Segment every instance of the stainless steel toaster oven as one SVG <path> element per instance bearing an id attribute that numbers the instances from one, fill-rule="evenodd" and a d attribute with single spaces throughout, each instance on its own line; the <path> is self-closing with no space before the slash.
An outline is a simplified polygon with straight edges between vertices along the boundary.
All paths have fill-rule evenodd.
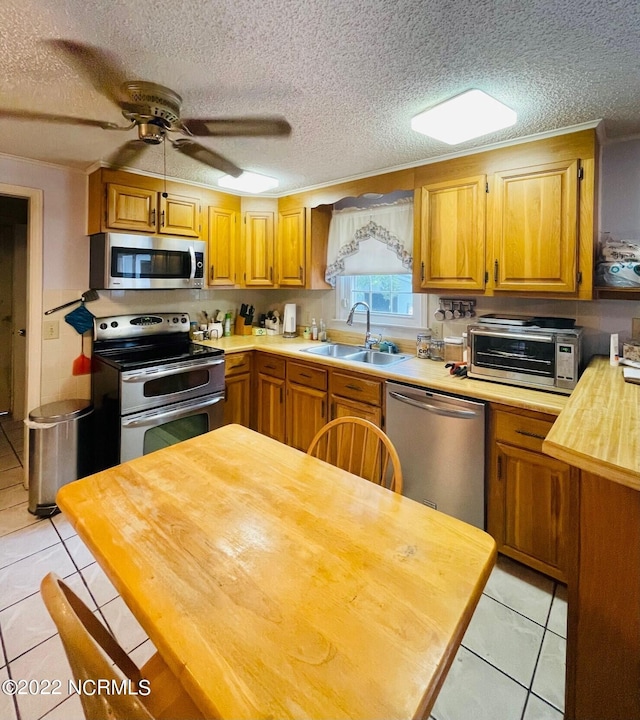
<path id="1" fill-rule="evenodd" d="M 566 328 L 539 327 L 534 325 L 502 325 L 488 323 L 484 324 L 469 325 L 468 330 L 469 352 L 469 377 L 569 394 L 576 385 L 581 371 L 582 357 L 582 327 Z"/>

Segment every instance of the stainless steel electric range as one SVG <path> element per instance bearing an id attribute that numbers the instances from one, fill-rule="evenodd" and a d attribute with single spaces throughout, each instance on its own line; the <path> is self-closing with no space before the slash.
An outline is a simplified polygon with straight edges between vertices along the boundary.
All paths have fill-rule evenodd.
<path id="1" fill-rule="evenodd" d="M 224 350 L 191 343 L 189 333 L 189 316 L 185 313 L 160 313 L 147 315 L 122 315 L 94 319 L 94 340 L 92 366 L 92 396 L 95 409 L 97 469 L 104 469 L 217 428 L 223 423 L 224 390 Z"/>

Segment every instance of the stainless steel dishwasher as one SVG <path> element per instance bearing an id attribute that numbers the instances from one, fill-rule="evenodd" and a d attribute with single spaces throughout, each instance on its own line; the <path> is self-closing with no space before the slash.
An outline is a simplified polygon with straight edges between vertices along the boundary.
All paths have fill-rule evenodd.
<path id="1" fill-rule="evenodd" d="M 396 448 L 401 460 L 403 476 L 403 495 L 481 528 L 485 528 L 485 406 L 483 402 L 448 395 L 409 385 L 386 382 L 386 432 Z"/>

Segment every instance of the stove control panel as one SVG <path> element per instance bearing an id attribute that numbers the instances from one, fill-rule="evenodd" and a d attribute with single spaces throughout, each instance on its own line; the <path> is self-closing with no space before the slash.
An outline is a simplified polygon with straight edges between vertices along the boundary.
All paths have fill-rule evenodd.
<path id="1" fill-rule="evenodd" d="M 98 318 L 94 318 L 94 340 L 107 340 L 140 338 L 155 335 L 161 335 L 179 333 L 189 333 L 189 313 L 158 313 L 145 315 L 123 315 Z"/>

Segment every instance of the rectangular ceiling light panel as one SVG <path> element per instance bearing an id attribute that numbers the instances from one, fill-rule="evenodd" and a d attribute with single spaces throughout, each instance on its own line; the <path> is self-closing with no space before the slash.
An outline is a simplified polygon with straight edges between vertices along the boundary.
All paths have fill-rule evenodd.
<path id="1" fill-rule="evenodd" d="M 222 187 L 233 189 L 244 192 L 255 193 L 265 192 L 278 186 L 278 180 L 271 177 L 245 171 L 239 177 L 235 178 L 230 175 L 225 175 L 218 180 L 218 185 Z"/>
<path id="2" fill-rule="evenodd" d="M 451 145 L 457 144 L 514 125 L 517 119 L 517 113 L 482 91 L 474 89 L 461 94 L 430 109 L 412 118 L 411 123 L 412 129 Z"/>

